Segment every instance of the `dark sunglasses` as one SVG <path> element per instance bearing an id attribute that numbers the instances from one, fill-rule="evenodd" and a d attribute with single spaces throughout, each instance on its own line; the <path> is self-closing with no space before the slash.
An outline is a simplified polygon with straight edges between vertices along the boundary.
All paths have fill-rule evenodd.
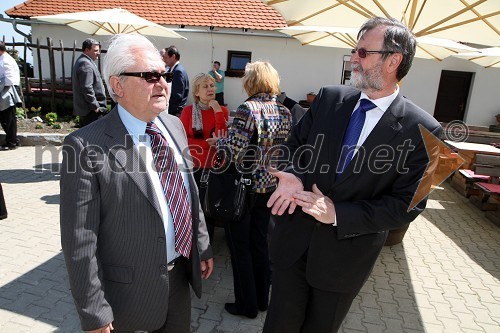
<path id="1" fill-rule="evenodd" d="M 158 83 L 163 76 L 164 80 L 168 83 L 172 82 L 173 77 L 173 73 L 171 72 L 166 72 L 162 73 L 156 72 L 125 72 L 118 75 L 121 76 L 130 76 L 139 77 L 144 79 L 149 83 Z"/>
<path id="2" fill-rule="evenodd" d="M 366 58 L 367 55 L 372 54 L 392 54 L 396 52 L 392 51 L 385 50 L 373 51 L 367 50 L 364 48 L 355 48 L 351 50 L 351 54 L 353 54 L 357 52 L 359 57 L 362 58 Z"/>

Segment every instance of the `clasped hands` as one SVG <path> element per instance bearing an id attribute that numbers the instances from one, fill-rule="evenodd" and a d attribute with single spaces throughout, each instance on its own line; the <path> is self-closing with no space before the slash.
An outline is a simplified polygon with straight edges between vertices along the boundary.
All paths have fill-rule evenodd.
<path id="1" fill-rule="evenodd" d="M 286 172 L 269 170 L 269 172 L 279 180 L 278 186 L 267 202 L 267 207 L 271 208 L 272 215 L 282 215 L 286 210 L 291 215 L 297 206 L 302 207 L 302 211 L 312 216 L 321 223 L 330 224 L 334 223 L 335 219 L 335 207 L 333 202 L 329 197 L 324 195 L 319 189 L 315 183 L 312 187 L 312 191 L 305 191 L 301 180 L 294 175 Z"/>

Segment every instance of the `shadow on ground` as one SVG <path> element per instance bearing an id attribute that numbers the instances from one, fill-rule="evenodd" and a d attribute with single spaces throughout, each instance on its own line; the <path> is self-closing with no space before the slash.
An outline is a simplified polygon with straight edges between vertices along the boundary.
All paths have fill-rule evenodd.
<path id="1" fill-rule="evenodd" d="M 58 328 L 52 332 L 81 332 L 78 317 L 70 294 L 66 270 L 62 253 L 61 252 L 47 261 L 17 278 L 11 282 L 6 284 L 0 288 L 0 308 L 11 313 L 12 317 L 19 316 L 31 318 L 39 322 L 51 325 Z"/>
<path id="2" fill-rule="evenodd" d="M 500 254 L 498 249 L 500 248 L 500 228 L 484 217 L 484 212 L 474 205 L 466 198 L 458 193 L 450 186 L 444 184 L 446 191 L 434 191 L 432 197 L 439 202 L 442 208 L 438 209 L 427 208 L 421 215 L 431 222 L 457 245 L 461 248 L 466 255 L 480 266 L 486 271 L 497 279 L 500 279 Z M 448 218 L 442 218 L 441 214 L 447 214 Z"/>
<path id="3" fill-rule="evenodd" d="M 48 163 L 46 164 L 39 164 L 34 166 L 34 169 L 22 169 L 0 170 L 0 182 L 8 184 L 18 184 L 35 183 L 47 181 L 59 180 L 60 163 Z"/>
<path id="4" fill-rule="evenodd" d="M 384 247 L 369 278 L 354 301 L 339 332 L 345 333 L 352 332 L 425 332 L 415 296 L 404 248 L 401 243 L 396 245 Z"/>

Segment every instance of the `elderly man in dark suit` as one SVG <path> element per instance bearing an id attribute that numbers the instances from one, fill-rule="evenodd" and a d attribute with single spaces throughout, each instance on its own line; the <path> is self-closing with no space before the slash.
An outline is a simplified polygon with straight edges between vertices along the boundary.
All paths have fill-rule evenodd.
<path id="1" fill-rule="evenodd" d="M 272 240 L 271 257 L 274 264 L 272 296 L 263 332 L 336 332 L 347 314 L 353 300 L 367 279 L 384 244 L 389 230 L 405 226 L 417 217 L 425 207 L 425 201 L 412 208 L 410 204 L 428 165 L 429 159 L 420 130 L 421 125 L 439 138 L 441 126 L 432 116 L 399 94 L 398 83 L 410 69 L 416 46 L 415 37 L 406 26 L 394 19 L 372 18 L 361 27 L 356 48 L 352 50 L 352 86 L 331 86 L 322 88 L 307 112 L 293 131 L 287 145 L 292 155 L 291 164 L 285 171 L 274 173 L 279 179 L 279 185 L 268 202 L 273 214 L 283 215 L 277 220 Z M 309 153 L 302 151 L 306 147 Z"/>
<path id="2" fill-rule="evenodd" d="M 214 267 L 206 224 L 199 203 L 197 189 L 192 173 L 192 163 L 183 126 L 179 119 L 165 113 L 168 89 L 164 65 L 154 45 L 142 35 L 116 35 L 109 48 L 102 73 L 112 97 L 118 104 L 108 115 L 72 133 L 65 139 L 61 177 L 61 203 L 60 207 L 61 240 L 72 293 L 80 317 L 82 329 L 91 332 L 104 332 L 117 331 L 190 332 L 190 284 L 197 296 L 201 297 L 201 280 L 209 277 Z"/>
<path id="3" fill-rule="evenodd" d="M 182 64 L 180 64 L 180 54 L 177 48 L 173 45 L 161 51 L 161 54 L 166 65 L 169 67 L 168 72 L 172 73 L 172 82 L 170 98 L 169 97 L 168 113 L 179 117 L 183 109 L 186 105 L 189 93 L 189 81 L 187 73 Z"/>
<path id="4" fill-rule="evenodd" d="M 100 56 L 100 43 L 94 39 L 88 38 L 83 41 L 82 46 L 82 53 L 75 63 L 72 70 L 73 104 L 74 109 L 73 114 L 80 117 L 80 125 L 83 126 L 87 125 L 104 115 L 106 111 L 106 96 L 103 82 L 95 61 Z"/>

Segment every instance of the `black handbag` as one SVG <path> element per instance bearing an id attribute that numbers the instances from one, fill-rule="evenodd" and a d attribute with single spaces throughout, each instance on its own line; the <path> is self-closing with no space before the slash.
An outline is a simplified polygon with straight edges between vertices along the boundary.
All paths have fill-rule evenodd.
<path id="1" fill-rule="evenodd" d="M 224 163 L 224 158 L 220 155 L 216 155 L 214 167 L 204 172 L 201 178 L 200 185 L 206 187 L 205 196 L 202 203 L 204 212 L 208 217 L 214 220 L 217 225 L 228 223 L 236 222 L 241 220 L 247 208 L 247 199 L 250 189 L 248 188 L 251 184 L 251 176 L 240 173 L 235 164 L 231 162 Z"/>

